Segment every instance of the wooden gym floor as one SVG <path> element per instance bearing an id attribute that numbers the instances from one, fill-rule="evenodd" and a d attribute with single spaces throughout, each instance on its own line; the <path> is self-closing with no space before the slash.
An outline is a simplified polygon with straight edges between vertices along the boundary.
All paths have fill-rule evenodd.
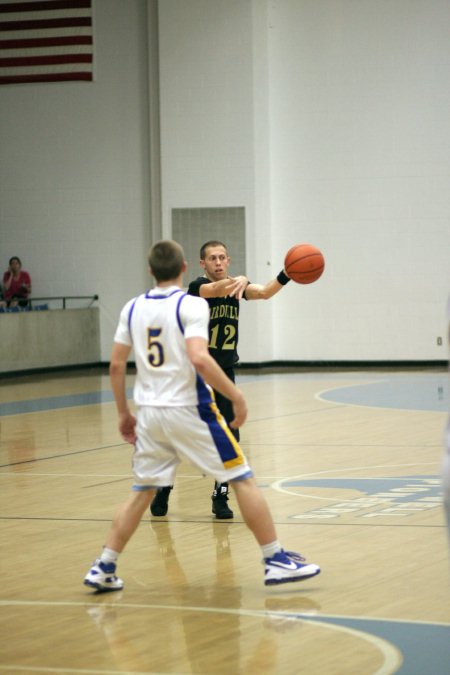
<path id="1" fill-rule="evenodd" d="M 441 502 L 440 475 L 443 430 L 449 407 L 447 370 L 353 370 L 241 373 L 237 379 L 249 402 L 249 418 L 241 433 L 241 443 L 271 508 L 282 543 L 320 565 L 323 572 L 312 580 L 266 589 L 259 549 L 241 519 L 233 496 L 230 501 L 235 511 L 234 521 L 215 522 L 210 510 L 211 479 L 199 476 L 189 465 L 181 465 L 167 518 L 145 517 L 121 559 L 118 570 L 126 585 L 121 593 L 94 594 L 81 581 L 99 551 L 116 507 L 129 493 L 131 447 L 123 443 L 116 429 L 116 415 L 106 370 L 94 370 L 1 379 L 0 383 L 0 525 L 1 549 L 0 632 L 0 673 L 134 674 L 321 675 L 449 675 L 450 667 L 449 543 Z"/>

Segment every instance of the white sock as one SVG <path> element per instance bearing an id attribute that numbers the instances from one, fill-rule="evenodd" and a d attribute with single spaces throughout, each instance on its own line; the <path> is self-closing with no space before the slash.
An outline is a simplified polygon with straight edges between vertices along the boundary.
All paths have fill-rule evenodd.
<path id="1" fill-rule="evenodd" d="M 269 558 L 273 556 L 278 552 L 282 550 L 281 543 L 277 540 L 273 541 L 275 542 L 261 546 L 262 554 L 263 554 L 263 558 Z"/>
<path id="2" fill-rule="evenodd" d="M 106 547 L 104 547 L 102 551 L 102 553 L 100 557 L 101 561 L 105 563 L 115 563 L 116 565 L 120 553 Z"/>

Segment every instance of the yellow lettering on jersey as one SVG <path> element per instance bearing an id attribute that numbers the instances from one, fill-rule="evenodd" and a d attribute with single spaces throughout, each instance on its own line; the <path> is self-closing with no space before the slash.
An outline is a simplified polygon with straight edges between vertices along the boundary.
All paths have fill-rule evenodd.
<path id="1" fill-rule="evenodd" d="M 238 319 L 238 307 L 229 305 L 219 305 L 212 308 L 210 314 L 210 320 L 215 320 L 219 318 L 223 318 L 224 317 L 236 320 Z"/>

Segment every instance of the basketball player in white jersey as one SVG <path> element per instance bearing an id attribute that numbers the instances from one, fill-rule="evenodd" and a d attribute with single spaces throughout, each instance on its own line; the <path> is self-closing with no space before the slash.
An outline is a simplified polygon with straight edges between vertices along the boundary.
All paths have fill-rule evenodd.
<path id="1" fill-rule="evenodd" d="M 118 558 L 138 526 L 158 487 L 173 484 L 178 464 L 186 458 L 203 473 L 209 475 L 219 482 L 229 482 L 234 489 L 243 518 L 260 545 L 265 569 L 264 583 L 269 585 L 295 581 L 314 576 L 321 571 L 316 564 L 306 564 L 301 554 L 284 551 L 278 541 L 270 511 L 239 445 L 213 401 L 211 386 L 232 402 L 235 416 L 229 425 L 237 429 L 246 420 L 247 408 L 243 394 L 224 373 L 208 352 L 209 306 L 203 298 L 188 296 L 182 291 L 183 277 L 186 267 L 182 248 L 175 241 L 160 241 L 151 248 L 148 259 L 151 274 L 155 277 L 157 285 L 154 289 L 128 302 L 122 310 L 115 336 L 110 365 L 110 377 L 119 418 L 119 430 L 123 438 L 135 446 L 133 458 L 134 483 L 130 497 L 118 508 L 101 554 L 84 579 L 85 584 L 99 591 L 115 591 L 123 588 L 123 581 L 115 575 Z M 134 390 L 137 418 L 132 414 L 127 403 L 125 380 L 128 356 L 133 348 L 137 371 Z M 224 279 L 224 295 L 233 292 L 236 281 Z"/>

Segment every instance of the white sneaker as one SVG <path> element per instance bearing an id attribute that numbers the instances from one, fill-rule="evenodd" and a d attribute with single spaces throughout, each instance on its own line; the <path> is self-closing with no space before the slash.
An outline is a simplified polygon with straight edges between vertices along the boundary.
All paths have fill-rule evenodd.
<path id="1" fill-rule="evenodd" d="M 98 559 L 97 559 L 84 579 L 84 584 L 88 586 L 92 587 L 101 592 L 121 590 L 124 585 L 123 581 L 115 575 L 116 567 L 115 563 L 105 563 Z"/>
<path id="2" fill-rule="evenodd" d="M 272 585 L 298 581 L 315 576 L 320 573 L 320 567 L 314 564 L 305 564 L 299 561 L 303 557 L 298 554 L 281 550 L 271 557 L 264 559 L 265 571 L 265 577 L 264 581 L 265 585 Z"/>

